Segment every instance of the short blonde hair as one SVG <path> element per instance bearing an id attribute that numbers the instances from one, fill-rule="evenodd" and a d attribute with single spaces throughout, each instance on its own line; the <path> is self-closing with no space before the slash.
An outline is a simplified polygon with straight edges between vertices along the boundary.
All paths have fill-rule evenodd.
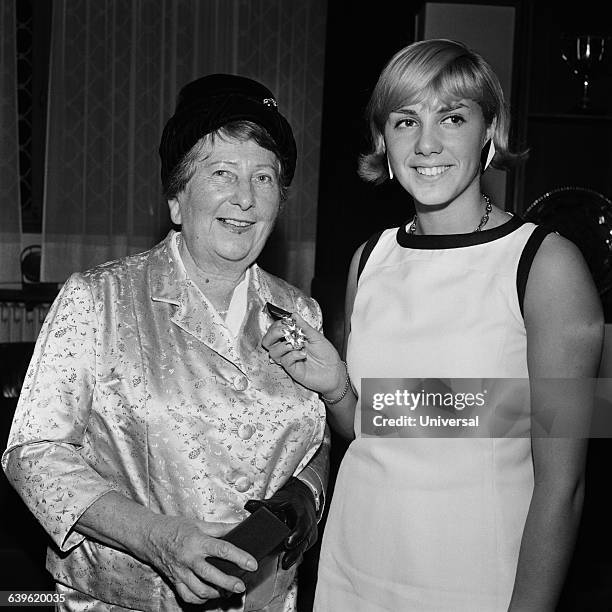
<path id="1" fill-rule="evenodd" d="M 389 61 L 381 73 L 370 99 L 366 113 L 370 128 L 371 148 L 369 152 L 361 156 L 359 162 L 359 175 L 365 180 L 379 184 L 389 178 L 384 141 L 384 128 L 390 113 L 406 105 L 421 103 L 428 100 L 436 100 L 447 103 L 461 99 L 472 99 L 481 107 L 487 127 L 495 123 L 493 139 L 496 151 L 492 164 L 498 168 L 506 168 L 525 158 L 527 152 L 514 153 L 509 150 L 509 113 L 498 77 L 484 58 L 461 42 L 447 39 L 431 39 L 413 43 L 397 52 Z"/>

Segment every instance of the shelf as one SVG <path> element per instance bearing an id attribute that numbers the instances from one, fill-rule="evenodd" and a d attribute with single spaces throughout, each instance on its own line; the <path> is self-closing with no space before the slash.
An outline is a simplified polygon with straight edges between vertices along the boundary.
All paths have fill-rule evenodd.
<path id="1" fill-rule="evenodd" d="M 547 113 L 529 113 L 527 118 L 531 121 L 556 122 L 557 121 L 588 122 L 612 122 L 612 115 L 606 114 L 597 114 Z"/>
<path id="2" fill-rule="evenodd" d="M 59 291 L 60 287 L 55 283 L 39 283 L 35 285 L 24 285 L 22 289 L 0 287 L 0 303 L 24 303 L 26 310 L 29 310 L 42 303 L 52 303 Z"/>

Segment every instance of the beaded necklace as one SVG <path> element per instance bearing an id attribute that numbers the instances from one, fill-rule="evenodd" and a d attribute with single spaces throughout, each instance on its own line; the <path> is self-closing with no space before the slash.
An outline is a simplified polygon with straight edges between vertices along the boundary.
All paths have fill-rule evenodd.
<path id="1" fill-rule="evenodd" d="M 479 224 L 474 231 L 477 232 L 481 231 L 488 221 L 489 220 L 489 216 L 492 210 L 492 205 L 489 197 L 485 194 L 481 194 L 486 204 L 485 208 L 485 212 L 481 219 Z M 418 217 L 416 213 L 415 214 L 409 228 L 408 233 L 412 235 L 416 232 Z"/>

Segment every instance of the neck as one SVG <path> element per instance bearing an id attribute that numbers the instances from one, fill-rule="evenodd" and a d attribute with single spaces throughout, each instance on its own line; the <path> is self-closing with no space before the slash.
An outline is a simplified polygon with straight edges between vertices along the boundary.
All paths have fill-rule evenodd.
<path id="1" fill-rule="evenodd" d="M 218 266 L 206 266 L 200 263 L 194 258 L 182 237 L 179 241 L 179 252 L 187 273 L 188 278 L 193 281 L 219 312 L 227 311 L 234 289 L 244 277 L 247 268 L 233 269 L 234 268 L 222 269 Z"/>
<path id="2" fill-rule="evenodd" d="M 491 206 L 488 197 L 483 194 L 479 194 L 479 199 L 467 205 L 460 205 L 457 200 L 448 205 L 442 206 L 421 206 L 417 203 L 417 212 L 408 227 L 410 233 L 427 235 L 460 234 L 488 229 L 490 225 Z"/>

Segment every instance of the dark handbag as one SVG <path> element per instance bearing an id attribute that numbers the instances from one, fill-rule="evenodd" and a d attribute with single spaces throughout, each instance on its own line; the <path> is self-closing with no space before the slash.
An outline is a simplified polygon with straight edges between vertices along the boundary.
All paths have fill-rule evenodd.
<path id="1" fill-rule="evenodd" d="M 285 523 L 265 507 L 261 506 L 224 536 L 220 539 L 227 541 L 252 555 L 261 566 L 263 560 L 278 553 L 291 531 Z M 238 566 L 230 561 L 210 556 L 206 561 L 226 574 L 234 576 L 244 581 L 247 585 L 253 573 Z"/>

